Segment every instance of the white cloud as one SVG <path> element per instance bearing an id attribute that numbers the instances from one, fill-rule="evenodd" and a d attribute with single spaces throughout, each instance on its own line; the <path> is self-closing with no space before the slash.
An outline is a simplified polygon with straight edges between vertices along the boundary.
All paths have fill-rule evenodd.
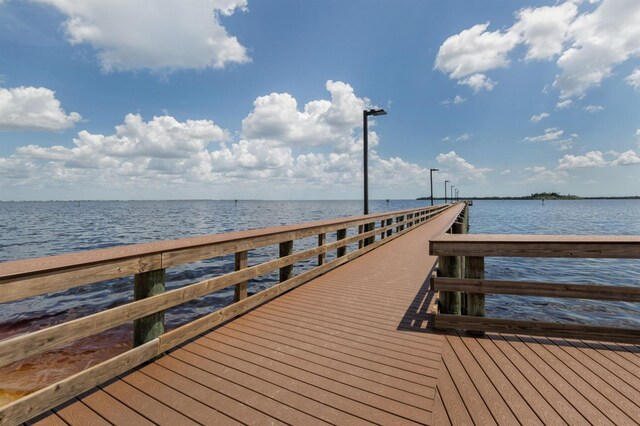
<path id="1" fill-rule="evenodd" d="M 566 155 L 559 160 L 558 170 L 574 169 L 579 168 L 587 168 L 602 167 L 607 164 L 603 157 L 603 153 L 599 151 L 590 151 L 583 155 L 576 156 L 572 155 Z"/>
<path id="2" fill-rule="evenodd" d="M 610 163 L 615 166 L 633 165 L 640 164 L 640 157 L 634 150 L 629 150 L 617 156 L 619 157 Z"/>
<path id="3" fill-rule="evenodd" d="M 486 173 L 491 171 L 493 169 L 487 168 L 480 168 L 473 165 L 468 162 L 463 158 L 457 155 L 455 151 L 451 151 L 447 154 L 441 153 L 436 157 L 436 161 L 441 164 L 443 168 L 446 167 L 447 169 L 442 171 L 457 181 L 465 181 L 477 183 L 480 182 L 484 182 L 486 178 Z"/>
<path id="4" fill-rule="evenodd" d="M 589 105 L 585 107 L 584 106 L 584 110 L 590 113 L 595 113 L 604 110 L 604 107 L 600 105 Z"/>
<path id="5" fill-rule="evenodd" d="M 511 170 L 510 169 L 507 169 L 503 170 L 501 173 L 500 171 L 500 175 L 507 175 L 511 173 Z"/>
<path id="6" fill-rule="evenodd" d="M 569 99 L 565 99 L 567 100 L 559 101 L 556 105 L 556 109 L 564 109 L 568 108 L 572 105 L 573 101 Z"/>
<path id="7" fill-rule="evenodd" d="M 488 32 L 488 23 L 476 25 L 448 38 L 440 47 L 435 63 L 435 68 L 447 74 L 450 78 L 460 80 L 475 74 L 484 74 L 491 70 L 510 65 L 509 55 L 517 45 L 524 44 L 527 48 L 525 60 L 552 60 L 557 57 L 557 65 L 560 69 L 553 86 L 559 89 L 561 98 L 565 99 L 582 96 L 590 88 L 598 85 L 612 74 L 613 68 L 631 58 L 640 56 L 640 3 L 636 0 L 603 0 L 592 10 L 580 14 L 578 8 L 584 2 L 569 0 L 555 5 L 522 9 L 517 14 L 513 26 L 503 31 Z M 640 74 L 635 72 L 626 79 L 628 83 L 636 87 Z"/>
<path id="8" fill-rule="evenodd" d="M 255 99 L 253 111 L 242 121 L 242 136 L 248 139 L 267 139 L 281 142 L 283 144 L 299 146 L 316 146 L 327 145 L 338 151 L 361 151 L 361 139 L 356 132 L 361 130 L 363 109 L 370 107 L 369 99 L 357 97 L 349 84 L 330 81 L 325 84 L 331 95 L 331 100 L 317 100 L 307 103 L 302 110 L 298 109 L 297 101 L 288 93 L 275 93 Z M 376 132 L 370 132 L 369 146 L 375 146 L 377 142 Z M 370 119 L 370 126 L 374 123 Z"/>
<path id="9" fill-rule="evenodd" d="M 507 56 L 508 52 L 518 43 L 518 37 L 510 32 L 504 33 L 499 31 L 491 32 L 486 31 L 490 23 L 483 24 L 479 24 L 450 37 L 440 46 L 435 63 L 435 68 L 447 74 L 453 79 L 458 79 L 500 67 L 506 67 L 509 63 Z"/>
<path id="10" fill-rule="evenodd" d="M 630 75 L 625 78 L 625 81 L 635 89 L 640 91 L 640 68 L 635 68 Z"/>
<path id="11" fill-rule="evenodd" d="M 451 140 L 451 136 L 449 135 L 447 136 L 442 138 L 441 141 L 445 141 L 443 142 L 449 141 Z"/>
<path id="12" fill-rule="evenodd" d="M 538 183 L 564 183 L 564 179 L 567 177 L 567 173 L 561 170 L 549 170 L 542 166 L 526 167 L 525 170 L 532 174 L 526 179 L 527 182 Z"/>
<path id="13" fill-rule="evenodd" d="M 470 139 L 471 137 L 472 136 L 468 133 L 464 133 L 462 134 L 456 138 L 456 141 L 466 141 Z"/>
<path id="14" fill-rule="evenodd" d="M 637 129 L 635 133 L 636 140 L 639 145 L 640 143 L 640 129 Z"/>
<path id="15" fill-rule="evenodd" d="M 544 119 L 550 116 L 550 114 L 545 112 L 543 112 L 537 115 L 533 115 L 530 119 L 531 122 L 535 123 L 539 122 Z"/>
<path id="16" fill-rule="evenodd" d="M 459 104 L 463 103 L 466 99 L 461 97 L 460 95 L 456 95 L 453 101 L 454 104 Z"/>
<path id="17" fill-rule="evenodd" d="M 79 113 L 73 112 L 67 115 L 63 109 L 60 102 L 55 96 L 55 91 L 42 87 L 19 87 L 7 89 L 0 88 L 0 130 L 34 130 L 53 131 L 65 129 L 71 127 L 82 118 Z"/>
<path id="18" fill-rule="evenodd" d="M 537 142 L 552 141 L 557 140 L 564 134 L 563 130 L 555 128 L 546 128 L 544 134 L 538 136 L 530 137 L 525 137 L 524 140 L 526 142 Z"/>
<path id="19" fill-rule="evenodd" d="M 229 35 L 220 22 L 220 16 L 230 16 L 237 10 L 246 10 L 247 0 L 192 0 L 188 1 L 172 0 L 157 1 L 151 0 L 117 0 L 107 1 L 61 0 L 35 0 L 54 7 L 68 17 L 63 26 L 68 41 L 72 44 L 88 43 L 97 50 L 99 61 L 104 71 L 126 71 L 144 69 L 167 72 L 183 69 L 223 68 L 230 63 L 245 63 L 250 61 L 246 50 L 235 37 Z"/>
<path id="20" fill-rule="evenodd" d="M 498 83 L 489 78 L 485 75 L 480 73 L 476 73 L 468 77 L 458 80 L 458 84 L 463 85 L 467 85 L 472 89 L 474 93 L 478 93 L 478 92 L 483 90 L 488 91 L 492 91 L 497 84 Z"/>

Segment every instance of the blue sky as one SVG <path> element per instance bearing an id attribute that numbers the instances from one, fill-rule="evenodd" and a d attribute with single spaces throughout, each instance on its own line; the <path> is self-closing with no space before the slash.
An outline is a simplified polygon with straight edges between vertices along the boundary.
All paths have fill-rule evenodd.
<path id="1" fill-rule="evenodd" d="M 434 175 L 435 196 L 442 195 L 442 180 L 451 180 L 462 196 L 525 195 L 539 190 L 585 195 L 639 195 L 640 163 L 640 4 L 637 0 L 563 1 L 378 1 L 218 0 L 162 1 L 0 0 L 0 200 L 237 198 L 286 199 L 358 199 L 362 192 L 362 108 L 384 107 L 390 114 L 370 121 L 370 193 L 372 198 L 414 198 L 429 193 L 428 168 L 440 168 Z"/>

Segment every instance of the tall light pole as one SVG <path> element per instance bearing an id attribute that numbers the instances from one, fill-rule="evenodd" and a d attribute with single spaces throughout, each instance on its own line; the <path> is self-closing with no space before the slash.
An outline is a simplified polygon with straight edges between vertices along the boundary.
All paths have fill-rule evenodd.
<path id="1" fill-rule="evenodd" d="M 430 180 L 431 194 L 430 198 L 431 202 L 431 206 L 435 205 L 434 204 L 433 199 L 433 182 L 432 173 L 435 171 L 439 171 L 439 169 L 435 168 L 430 168 Z"/>
<path id="2" fill-rule="evenodd" d="M 444 193 L 444 202 L 446 205 L 447 201 L 447 183 L 451 182 L 447 180 L 445 180 L 444 183 L 445 190 Z"/>
<path id="3" fill-rule="evenodd" d="M 366 216 L 369 212 L 368 199 L 368 117 L 371 116 L 386 115 L 387 113 L 382 109 L 370 109 L 368 110 L 363 110 L 363 149 L 364 171 L 364 213 Z"/>
<path id="4" fill-rule="evenodd" d="M 455 201 L 453 194 L 454 191 L 453 191 L 455 187 L 456 186 L 452 185 L 450 187 L 451 196 L 451 200 L 452 202 Z"/>

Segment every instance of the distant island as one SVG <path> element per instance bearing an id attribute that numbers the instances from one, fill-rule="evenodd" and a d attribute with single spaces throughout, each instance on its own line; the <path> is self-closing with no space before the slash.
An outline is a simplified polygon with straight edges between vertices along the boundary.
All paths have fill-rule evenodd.
<path id="1" fill-rule="evenodd" d="M 578 200 L 601 199 L 640 199 L 640 196 L 609 196 L 589 197 L 585 197 L 569 194 L 564 195 L 556 192 L 541 192 L 539 193 L 534 193 L 524 196 L 512 196 L 500 197 L 496 196 L 482 197 L 462 197 L 467 200 Z M 430 200 L 430 197 L 420 197 L 416 200 Z M 434 201 L 436 199 L 441 200 L 445 198 L 441 197 L 434 197 Z"/>

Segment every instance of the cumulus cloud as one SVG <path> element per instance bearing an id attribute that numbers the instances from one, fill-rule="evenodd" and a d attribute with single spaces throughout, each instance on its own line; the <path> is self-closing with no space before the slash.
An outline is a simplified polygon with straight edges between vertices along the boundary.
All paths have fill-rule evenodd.
<path id="1" fill-rule="evenodd" d="M 448 152 L 450 153 L 441 153 L 436 158 L 437 162 L 448 169 L 442 170 L 457 181 L 484 182 L 486 178 L 486 174 L 493 169 L 477 167 L 468 162 L 453 151 Z"/>
<path id="2" fill-rule="evenodd" d="M 619 155 L 616 159 L 612 161 L 612 165 L 616 166 L 635 165 L 640 164 L 640 157 L 634 150 L 629 150 Z"/>
<path id="3" fill-rule="evenodd" d="M 245 63 L 250 61 L 245 47 L 234 37 L 229 35 L 220 22 L 220 17 L 232 15 L 236 10 L 246 10 L 247 0 L 167 0 L 159 2 L 152 0 L 113 0 L 108 2 L 76 0 L 34 0 L 52 6 L 68 17 L 63 26 L 67 40 L 73 45 L 87 43 L 97 50 L 98 59 L 104 71 L 126 71 L 144 69 L 167 72 L 183 69 L 223 68 L 230 63 Z"/>
<path id="4" fill-rule="evenodd" d="M 458 80 L 458 84 L 463 85 L 467 85 L 472 89 L 475 94 L 483 90 L 486 91 L 492 91 L 497 84 L 498 83 L 489 78 L 485 75 L 481 73 L 477 73 L 468 77 Z"/>
<path id="5" fill-rule="evenodd" d="M 637 129 L 635 133 L 636 140 L 639 145 L 640 143 L 640 129 Z"/>
<path id="6" fill-rule="evenodd" d="M 640 68 L 635 68 L 630 75 L 625 78 L 625 81 L 635 89 L 640 91 Z"/>
<path id="7" fill-rule="evenodd" d="M 0 130 L 30 130 L 53 131 L 65 129 L 71 127 L 81 119 L 81 115 L 74 111 L 67 115 L 55 95 L 55 91 L 42 87 L 18 87 L 8 89 L 0 88 Z"/>
<path id="8" fill-rule="evenodd" d="M 503 31 L 489 31 L 489 23 L 478 24 L 446 39 L 440 47 L 435 63 L 435 68 L 464 84 L 464 79 L 475 74 L 483 75 L 494 69 L 508 66 L 510 62 L 509 54 L 519 45 L 526 46 L 525 60 L 555 60 L 560 70 L 552 84 L 559 89 L 561 98 L 566 99 L 582 96 L 590 88 L 598 85 L 613 72 L 614 67 L 633 57 L 640 57 L 640 3 L 636 0 L 603 0 L 593 10 L 580 13 L 578 8 L 584 2 L 569 0 L 555 5 L 521 9 L 516 14 L 516 20 L 511 27 Z M 626 78 L 628 83 L 637 88 L 640 72 L 635 72 Z"/>
<path id="9" fill-rule="evenodd" d="M 456 141 L 466 141 L 470 139 L 471 137 L 472 136 L 468 133 L 464 133 L 462 134 L 456 138 Z"/>
<path id="10" fill-rule="evenodd" d="M 202 183 L 236 183 L 249 188 L 286 183 L 287 187 L 304 188 L 327 184 L 334 188 L 351 188 L 359 186 L 362 178 L 362 109 L 371 105 L 366 98 L 357 97 L 349 84 L 328 81 L 326 86 L 331 96 L 330 100 L 319 99 L 309 102 L 301 110 L 295 98 L 287 93 L 277 93 L 257 98 L 253 110 L 242 123 L 242 130 L 234 142 L 228 132 L 211 120 L 180 120 L 168 115 L 154 117 L 147 121 L 138 114 L 128 114 L 112 134 L 99 134 L 86 130 L 80 131 L 69 146 L 26 145 L 17 149 L 15 155 L 0 159 L 0 181 L 13 185 L 30 181 L 27 177 L 38 180 L 40 187 L 55 185 L 79 185 L 90 181 L 97 188 L 159 188 Z M 370 174 L 372 185 L 378 188 L 402 186 L 409 187 L 427 185 L 422 178 L 429 170 L 399 157 L 383 158 L 374 149 L 379 141 L 375 132 L 370 132 Z"/>
<path id="11" fill-rule="evenodd" d="M 531 122 L 535 123 L 539 122 L 544 119 L 550 116 L 550 114 L 545 112 L 543 112 L 537 115 L 533 115 L 530 119 Z"/>
<path id="12" fill-rule="evenodd" d="M 575 155 L 566 155 L 559 160 L 558 170 L 563 170 L 581 168 L 589 168 L 602 167 L 607 164 L 603 157 L 603 153 L 599 151 L 590 151 L 583 155 L 573 156 Z"/>
<path id="13" fill-rule="evenodd" d="M 466 99 L 461 97 L 460 95 L 456 95 L 453 100 L 452 100 L 448 98 L 441 102 L 441 104 L 446 105 L 455 104 L 453 105 L 458 105 L 463 103 Z"/>
<path id="14" fill-rule="evenodd" d="M 573 101 L 569 99 L 565 99 L 567 100 L 559 101 L 556 105 L 556 109 L 564 109 L 568 108 L 572 105 Z"/>

